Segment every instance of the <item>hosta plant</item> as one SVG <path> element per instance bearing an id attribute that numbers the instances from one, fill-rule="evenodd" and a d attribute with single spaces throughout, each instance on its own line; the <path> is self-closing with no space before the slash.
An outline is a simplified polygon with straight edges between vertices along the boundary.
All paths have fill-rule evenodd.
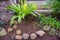
<path id="1" fill-rule="evenodd" d="M 12 16 L 10 23 L 10 25 L 12 25 L 14 20 L 17 19 L 18 23 L 21 23 L 22 19 L 26 18 L 24 17 L 31 14 L 35 16 L 36 16 L 34 12 L 34 11 L 36 8 L 37 7 L 34 3 L 28 4 L 25 3 L 26 0 L 24 2 L 24 4 L 22 0 L 21 0 L 21 4 L 15 4 L 13 3 L 6 8 L 10 10 L 11 10 L 16 13 L 15 14 L 15 15 Z"/>

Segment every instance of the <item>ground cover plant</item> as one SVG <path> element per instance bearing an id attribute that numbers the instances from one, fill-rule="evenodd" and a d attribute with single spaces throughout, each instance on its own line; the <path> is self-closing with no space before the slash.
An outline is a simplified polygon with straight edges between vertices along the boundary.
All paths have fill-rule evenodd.
<path id="1" fill-rule="evenodd" d="M 22 0 L 21 0 L 21 4 L 15 4 L 13 3 L 7 7 L 7 9 L 11 10 L 16 13 L 15 14 L 14 16 L 13 14 L 13 17 L 11 19 L 10 25 L 12 25 L 14 20 L 17 19 L 20 24 L 22 20 L 22 19 L 26 18 L 24 17 L 30 14 L 34 15 L 35 16 L 36 16 L 34 12 L 34 11 L 37 7 L 34 3 L 28 4 L 26 4 L 26 0 L 24 0 L 24 4 Z"/>
<path id="2" fill-rule="evenodd" d="M 42 14 L 37 18 L 39 19 L 41 24 L 51 26 L 53 28 L 60 29 L 60 21 L 59 21 L 56 19 L 49 16 L 46 16 Z"/>
<path id="3" fill-rule="evenodd" d="M 1 21 L 2 19 L 0 20 L 0 36 L 2 37 L 0 38 L 1 40 L 25 40 L 26 39 L 26 40 L 46 40 L 46 39 L 49 40 L 50 39 L 50 40 L 53 40 L 54 39 L 54 40 L 59 40 L 60 32 L 59 32 L 60 30 L 58 30 L 58 29 L 60 29 L 60 21 L 57 20 L 56 18 L 53 18 L 49 16 L 45 16 L 44 14 L 41 13 L 41 14 L 37 12 L 34 11 L 36 9 L 36 5 L 34 3 L 33 4 L 27 4 L 25 3 L 26 2 L 26 0 L 24 0 L 24 3 L 22 2 L 22 0 L 20 2 L 21 2 L 20 4 L 15 4 L 15 3 L 12 3 L 11 5 L 8 6 L 8 8 L 7 8 L 9 12 L 8 13 L 5 13 L 5 12 L 0 15 L 5 15 L 0 17 L 4 17 L 3 19 L 6 18 L 4 21 L 7 21 L 3 23 L 3 21 Z M 10 12 L 10 10 L 15 13 L 12 15 L 12 13 L 9 13 Z M 6 28 L 4 28 L 4 23 L 6 23 L 6 25 L 5 24 Z M 7 19 L 7 18 L 11 18 L 11 19 Z M 12 17 L 9 17 L 9 16 L 12 16 Z M 5 17 L 6 15 L 7 17 Z M 12 27 L 10 25 L 12 25 Z M 3 27 L 2 29 L 1 27 Z M 30 14 L 32 14 L 30 15 Z M 25 19 L 23 20 L 23 19 Z M 17 21 L 19 21 L 17 22 Z M 19 24 L 18 23 L 19 22 Z M 11 15 L 10 14 L 11 14 Z M 13 25 L 12 24 L 13 24 Z M 57 30 L 56 30 L 57 29 Z M 57 33 L 57 34 L 56 34 Z M 58 37 L 57 37 L 58 36 Z"/>
<path id="4" fill-rule="evenodd" d="M 54 17 L 58 15 L 60 15 L 60 0 L 47 0 L 47 5 L 49 5 L 53 12 L 54 13 L 52 13 Z"/>

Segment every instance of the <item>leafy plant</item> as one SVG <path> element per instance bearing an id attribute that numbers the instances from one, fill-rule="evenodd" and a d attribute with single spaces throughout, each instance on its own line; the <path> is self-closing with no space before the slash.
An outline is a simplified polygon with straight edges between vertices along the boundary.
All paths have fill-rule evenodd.
<path id="1" fill-rule="evenodd" d="M 55 16 L 59 14 L 60 14 L 60 0 L 48 0 L 47 3 L 47 5 L 49 5 L 53 11 L 53 16 Z"/>
<path id="2" fill-rule="evenodd" d="M 51 26 L 53 28 L 60 29 L 60 21 L 56 20 L 56 19 L 49 16 L 46 16 L 42 14 L 43 15 L 41 15 L 37 18 L 39 19 L 41 24 Z"/>
<path id="3" fill-rule="evenodd" d="M 17 18 L 18 19 L 18 23 L 21 23 L 22 19 L 26 18 L 24 17 L 31 14 L 35 16 L 36 16 L 34 12 L 34 11 L 36 8 L 37 7 L 34 3 L 28 4 L 25 3 L 27 1 L 25 0 L 24 1 L 24 4 L 22 0 L 21 0 L 21 4 L 16 4 L 12 3 L 11 5 L 7 7 L 7 9 L 12 10 L 14 13 L 15 11 L 15 14 L 11 19 L 10 25 L 12 25 L 14 20 Z"/>

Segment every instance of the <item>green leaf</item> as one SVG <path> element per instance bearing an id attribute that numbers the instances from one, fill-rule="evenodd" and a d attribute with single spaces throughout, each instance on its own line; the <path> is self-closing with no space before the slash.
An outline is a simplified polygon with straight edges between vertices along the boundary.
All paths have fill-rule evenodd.
<path id="1" fill-rule="evenodd" d="M 12 25 L 14 21 L 17 17 L 15 14 L 11 19 L 10 24 L 11 25 Z"/>
<path id="2" fill-rule="evenodd" d="M 21 15 L 18 15 L 18 23 L 21 23 L 22 17 Z"/>

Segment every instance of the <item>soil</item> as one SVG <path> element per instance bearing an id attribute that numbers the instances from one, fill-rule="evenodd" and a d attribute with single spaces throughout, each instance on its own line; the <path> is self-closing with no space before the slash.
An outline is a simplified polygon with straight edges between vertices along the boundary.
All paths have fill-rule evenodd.
<path id="1" fill-rule="evenodd" d="M 38 20 L 34 19 L 36 18 L 34 16 L 31 20 L 31 17 L 29 16 L 25 18 L 22 22 L 18 24 L 18 28 L 12 32 L 8 33 L 6 36 L 2 37 L 0 37 L 0 40 L 12 40 L 12 35 L 15 34 L 16 30 L 19 29 L 23 32 L 22 33 L 21 35 L 24 33 L 29 33 L 30 34 L 35 32 L 39 30 L 41 30 L 41 28 L 37 27 L 37 24 L 35 23 L 39 23 Z M 37 36 L 39 37 L 38 38 L 34 40 L 60 40 L 58 36 L 54 35 L 56 36 L 52 36 L 48 35 L 47 31 L 46 34 L 42 37 Z M 6 18 L 5 21 L 6 19 L 9 20 L 11 19 L 8 19 L 13 15 L 10 13 L 4 13 L 0 14 L 0 15 L 4 15 L 7 16 Z M 7 25 L 6 30 L 7 32 L 8 27 L 12 27 L 9 25 L 9 21 L 8 21 L 6 27 Z M 0 18 L 2 17 L 4 16 L 0 16 Z M 30 40 L 32 39 L 27 39 Z M 3 19 L 2 18 L 2 20 L 3 20 Z M 8 17 L 9 17 L 9 18 L 8 18 Z"/>
<path id="2" fill-rule="evenodd" d="M 6 36 L 2 37 L 0 37 L 0 40 L 12 40 L 12 35 L 15 34 L 16 30 L 19 29 L 22 31 L 22 35 L 24 33 L 29 33 L 30 34 L 35 32 L 41 29 L 35 26 L 37 26 L 35 22 L 38 22 L 34 19 L 27 19 L 29 20 L 24 19 L 19 25 L 18 23 L 18 28 L 12 32 L 7 34 Z M 47 31 L 46 34 L 42 37 L 37 36 L 39 37 L 38 38 L 34 40 L 59 40 L 58 36 L 54 35 L 56 36 L 51 36 L 47 34 Z M 9 23 L 9 21 L 6 26 L 7 26 L 6 31 L 9 26 L 10 28 Z M 34 25 L 36 28 L 37 29 L 34 29 Z M 29 40 L 31 40 L 30 38 Z"/>

